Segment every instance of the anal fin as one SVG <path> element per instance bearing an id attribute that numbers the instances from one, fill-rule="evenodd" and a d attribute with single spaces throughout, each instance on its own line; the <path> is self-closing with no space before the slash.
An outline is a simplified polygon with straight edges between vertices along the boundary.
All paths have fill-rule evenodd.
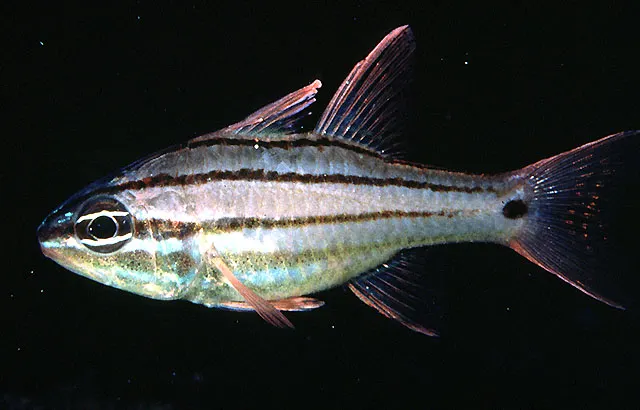
<path id="1" fill-rule="evenodd" d="M 323 301 L 309 297 L 293 297 L 279 300 L 272 300 L 268 302 L 275 308 L 281 311 L 306 311 L 318 308 L 324 305 Z M 251 305 L 245 302 L 226 302 L 217 306 L 219 307 L 231 310 L 242 311 L 253 311 L 254 309 Z"/>
<path id="2" fill-rule="evenodd" d="M 433 327 L 440 320 L 438 299 L 436 291 L 440 288 L 433 283 L 433 277 L 428 277 L 429 273 L 424 271 L 424 267 L 419 258 L 415 256 L 415 251 L 404 251 L 389 262 L 351 281 L 348 286 L 359 299 L 385 316 L 395 320 L 414 331 L 430 336 L 439 336 Z"/>

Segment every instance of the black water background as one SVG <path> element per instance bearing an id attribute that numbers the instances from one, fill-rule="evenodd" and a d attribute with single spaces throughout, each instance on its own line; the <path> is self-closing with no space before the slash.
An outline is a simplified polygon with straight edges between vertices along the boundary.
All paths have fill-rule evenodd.
<path id="1" fill-rule="evenodd" d="M 489 245 L 457 245 L 430 250 L 428 272 L 442 276 L 449 303 L 443 338 L 431 339 L 409 331 L 374 312 L 342 288 L 319 295 L 328 305 L 315 312 L 289 315 L 298 327 L 295 331 L 274 330 L 254 315 L 210 310 L 184 302 L 157 302 L 102 286 L 65 271 L 40 255 L 34 231 L 46 214 L 80 187 L 146 154 L 238 120 L 260 106 L 319 77 L 324 83 L 314 111 L 319 114 L 347 72 L 391 29 L 402 24 L 412 25 L 418 44 L 414 107 L 407 134 L 408 159 L 471 172 L 497 172 L 513 169 L 610 133 L 640 127 L 637 7 L 611 3 L 593 9 L 577 2 L 536 4 L 521 1 L 468 7 L 440 2 L 351 2 L 332 6 L 301 3 L 293 7 L 243 2 L 129 2 L 99 8 L 83 2 L 61 4 L 46 2 L 5 3 L 1 7 L 0 110 L 4 159 L 1 174 L 4 235 L 2 281 L 0 287 L 0 408 L 199 408 L 296 407 L 415 408 L 418 402 L 429 408 L 620 408 L 637 399 L 637 375 L 640 368 L 640 323 L 636 314 L 613 310 L 580 294 L 508 250 Z M 630 227 L 637 228 L 636 213 L 629 213 Z M 636 229 L 629 230 L 629 244 L 634 247 Z"/>

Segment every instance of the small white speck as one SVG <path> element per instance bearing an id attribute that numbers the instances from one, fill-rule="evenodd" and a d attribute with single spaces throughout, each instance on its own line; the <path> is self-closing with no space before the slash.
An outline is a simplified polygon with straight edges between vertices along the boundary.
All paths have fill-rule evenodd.
<path id="1" fill-rule="evenodd" d="M 42 289 L 41 288 L 40 293 L 43 293 L 45 291 Z"/>
<path id="2" fill-rule="evenodd" d="M 509 311 L 510 311 L 510 307 L 507 307 L 506 310 Z"/>
<path id="3" fill-rule="evenodd" d="M 141 18 L 140 16 L 137 16 L 137 17 L 138 22 Z"/>
<path id="4" fill-rule="evenodd" d="M 21 351 L 21 348 L 19 347 L 16 349 L 19 351 Z"/>
<path id="5" fill-rule="evenodd" d="M 335 329 L 335 326 L 333 325 L 330 327 L 333 329 Z"/>
<path id="6" fill-rule="evenodd" d="M 465 61 L 464 64 L 467 65 L 468 65 L 468 61 Z"/>
<path id="7" fill-rule="evenodd" d="M 42 46 L 44 46 L 44 42 L 42 41 L 41 41 L 38 43 Z"/>
<path id="8" fill-rule="evenodd" d="M 14 298 L 14 294 L 10 294 L 10 298 Z"/>
<path id="9" fill-rule="evenodd" d="M 30 273 L 33 274 L 34 272 L 34 270 L 31 270 Z"/>
<path id="10" fill-rule="evenodd" d="M 256 143 L 254 146 L 255 149 L 258 149 L 259 147 L 258 143 L 257 145 Z"/>

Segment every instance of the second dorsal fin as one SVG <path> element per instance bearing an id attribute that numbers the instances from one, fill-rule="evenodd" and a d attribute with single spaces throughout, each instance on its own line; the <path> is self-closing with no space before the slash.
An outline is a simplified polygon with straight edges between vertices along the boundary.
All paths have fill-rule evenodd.
<path id="1" fill-rule="evenodd" d="M 367 57 L 355 66 L 334 95 L 329 105 L 324 112 L 314 131 L 318 134 L 341 138 L 365 145 L 382 153 L 393 146 L 392 138 L 399 133 L 400 123 L 399 119 L 402 115 L 402 92 L 411 79 L 412 55 L 415 48 L 415 41 L 409 26 L 401 26 L 392 31 L 371 51 Z"/>

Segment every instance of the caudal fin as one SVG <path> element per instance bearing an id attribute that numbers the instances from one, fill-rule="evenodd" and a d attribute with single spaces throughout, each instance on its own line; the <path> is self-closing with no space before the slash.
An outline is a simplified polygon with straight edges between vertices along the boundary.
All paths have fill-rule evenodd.
<path id="1" fill-rule="evenodd" d="M 516 173 L 531 188 L 522 230 L 510 243 L 510 247 L 531 261 L 587 294 L 614 307 L 624 308 L 639 302 L 633 295 L 639 295 L 640 273 L 639 258 L 632 253 L 637 251 L 640 214 L 640 131 L 628 131 L 609 136 L 526 167 Z"/>

